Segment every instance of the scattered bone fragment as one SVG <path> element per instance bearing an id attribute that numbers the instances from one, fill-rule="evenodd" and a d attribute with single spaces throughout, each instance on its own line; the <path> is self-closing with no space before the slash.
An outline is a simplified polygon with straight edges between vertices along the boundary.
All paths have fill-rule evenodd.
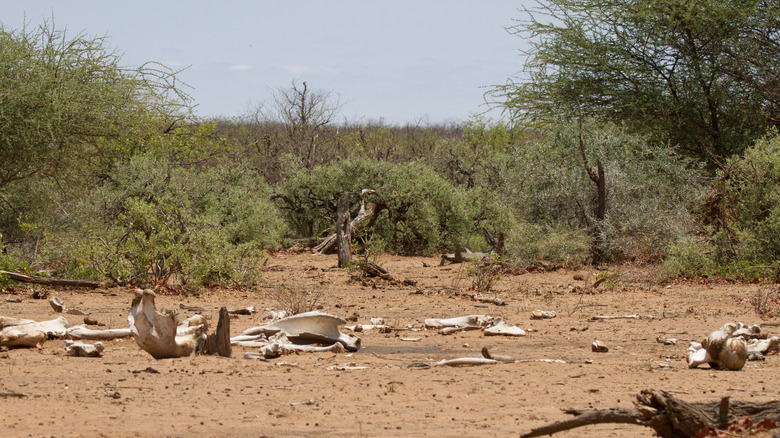
<path id="1" fill-rule="evenodd" d="M 70 309 L 65 306 L 63 301 L 61 298 L 54 296 L 49 301 L 50 306 L 58 313 L 66 313 L 76 315 L 86 315 L 87 313 L 81 310 L 77 309 Z"/>
<path id="2" fill-rule="evenodd" d="M 780 344 L 780 337 L 775 336 L 767 339 L 752 339 L 747 342 L 747 349 L 748 353 L 758 353 L 762 355 L 766 355 L 769 351 L 778 351 Z"/>
<path id="3" fill-rule="evenodd" d="M 9 347 L 29 347 L 31 348 L 38 347 L 49 338 L 45 332 L 37 328 L 27 329 L 20 329 L 20 327 L 32 326 L 32 324 L 27 325 L 13 326 L 0 331 L 0 346 Z"/>
<path id="4" fill-rule="evenodd" d="M 591 345 L 593 353 L 594 352 L 605 353 L 609 351 L 609 348 L 600 341 L 596 340 L 598 341 L 594 341 Z"/>
<path id="5" fill-rule="evenodd" d="M 480 326 L 454 326 L 452 327 L 444 327 L 439 330 L 439 333 L 443 335 L 447 335 L 455 333 L 474 330 L 479 330 L 483 328 Z"/>
<path id="6" fill-rule="evenodd" d="M 93 344 L 85 343 L 80 341 L 66 340 L 64 343 L 64 348 L 68 355 L 79 357 L 100 357 L 104 349 L 103 343 L 98 341 Z"/>
<path id="7" fill-rule="evenodd" d="M 10 303 L 21 303 L 22 301 L 22 299 L 20 297 L 16 296 L 10 296 L 5 298 L 4 297 L 4 301 Z"/>
<path id="8" fill-rule="evenodd" d="M 375 326 L 382 325 L 386 324 L 385 323 L 384 318 L 378 317 L 380 318 L 370 318 L 370 323 Z"/>
<path id="9" fill-rule="evenodd" d="M 510 356 L 504 355 L 498 355 L 492 354 L 487 346 L 484 346 L 481 351 L 483 357 L 485 358 L 494 360 L 502 362 L 515 362 L 514 358 Z"/>
<path id="10" fill-rule="evenodd" d="M 187 334 L 177 335 L 178 320 L 175 312 L 171 311 L 158 312 L 155 307 L 155 293 L 149 290 L 135 292 L 128 318 L 131 331 L 139 347 L 157 359 L 191 356 L 202 349 L 206 336 L 202 329 L 196 329 L 188 326 Z"/>
<path id="11" fill-rule="evenodd" d="M 532 359 L 516 360 L 515 363 L 526 363 L 537 362 L 546 363 L 565 364 L 570 363 L 564 360 L 556 359 L 547 359 L 544 358 L 540 359 Z M 571 363 L 581 363 L 591 364 L 593 363 L 592 359 L 587 361 L 571 361 Z"/>
<path id="12" fill-rule="evenodd" d="M 557 316 L 556 312 L 552 311 L 536 310 L 532 311 L 532 319 L 549 319 L 554 318 Z"/>
<path id="13" fill-rule="evenodd" d="M 37 321 L 27 319 L 23 319 L 11 317 L 6 317 L 0 316 L 0 330 L 1 330 L 7 327 L 19 325 L 33 323 Z"/>
<path id="14" fill-rule="evenodd" d="M 64 317 L 61 316 L 53 320 L 38 322 L 34 321 L 30 322 L 26 322 L 31 320 L 12 320 L 8 318 L 4 318 L 3 324 L 13 322 L 25 322 L 25 323 L 10 326 L 3 328 L 0 332 L 0 346 L 15 347 L 37 347 L 47 339 L 64 337 L 70 324 Z"/>
<path id="15" fill-rule="evenodd" d="M 290 406 L 296 406 L 311 405 L 315 405 L 316 403 L 315 399 L 312 399 L 314 398 L 299 402 L 292 402 L 291 401 Z"/>
<path id="16" fill-rule="evenodd" d="M 240 335 L 233 337 L 231 337 L 230 341 L 232 345 L 240 345 L 244 342 L 262 342 L 267 343 L 267 338 L 265 334 L 261 333 L 254 335 Z"/>
<path id="17" fill-rule="evenodd" d="M 502 318 L 499 322 L 492 326 L 484 329 L 484 334 L 487 336 L 508 336 L 515 337 L 526 336 L 526 332 L 522 328 L 515 326 L 510 326 L 505 323 Z"/>
<path id="18" fill-rule="evenodd" d="M 445 359 L 435 363 L 436 366 L 475 366 L 482 365 L 495 364 L 499 362 L 497 360 L 480 357 L 463 357 L 465 358 Z"/>
<path id="19" fill-rule="evenodd" d="M 12 390 L 0 390 L 0 398 L 20 398 L 27 397 L 27 394 L 21 393 L 16 392 Z"/>
<path id="20" fill-rule="evenodd" d="M 705 339 L 701 343 L 695 342 L 691 342 L 687 352 L 687 360 L 689 368 L 695 368 L 703 364 L 708 364 L 713 368 L 732 370 L 737 371 L 742 369 L 746 362 L 748 354 L 747 343 L 744 338 L 734 335 L 740 326 L 735 323 L 727 323 L 719 329 L 713 332 Z"/>
<path id="21" fill-rule="evenodd" d="M 677 339 L 675 338 L 671 338 L 657 337 L 656 341 L 664 345 L 677 345 Z"/>
<path id="22" fill-rule="evenodd" d="M 466 315 L 468 316 L 440 319 L 426 319 L 424 322 L 425 327 L 429 329 L 448 327 L 468 327 L 477 328 L 477 329 L 486 327 L 490 325 L 494 322 L 494 318 L 490 316 L 480 315 Z"/>
<path id="23" fill-rule="evenodd" d="M 639 315 L 637 314 L 632 314 L 630 315 L 601 315 L 593 316 L 589 319 L 593 321 L 599 320 L 622 319 L 639 319 Z"/>
<path id="24" fill-rule="evenodd" d="M 70 339 L 93 340 L 111 340 L 125 338 L 131 336 L 131 328 L 115 329 L 92 329 L 85 326 L 87 325 L 79 325 L 68 328 L 65 337 Z"/>
<path id="25" fill-rule="evenodd" d="M 183 310 L 192 312 L 201 313 L 206 311 L 207 310 L 203 308 L 198 306 L 191 306 L 183 304 L 179 304 L 179 308 Z"/>
<path id="26" fill-rule="evenodd" d="M 250 306 L 248 307 L 233 309 L 229 309 L 227 310 L 229 314 L 242 315 L 251 315 L 255 313 L 256 313 L 255 307 L 254 306 Z"/>
<path id="27" fill-rule="evenodd" d="M 418 342 L 423 338 L 415 337 L 400 337 L 399 340 L 407 342 Z"/>
<path id="28" fill-rule="evenodd" d="M 488 297 L 481 294 L 470 294 L 466 295 L 475 301 L 476 301 L 488 304 L 492 304 L 498 306 L 504 306 L 508 304 L 502 299 L 497 297 Z"/>

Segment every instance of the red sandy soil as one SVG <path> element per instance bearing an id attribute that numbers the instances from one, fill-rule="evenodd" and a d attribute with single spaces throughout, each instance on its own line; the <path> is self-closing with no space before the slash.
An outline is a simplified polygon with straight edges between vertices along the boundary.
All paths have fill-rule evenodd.
<path id="1" fill-rule="evenodd" d="M 354 272 L 336 269 L 336 256 L 279 254 L 269 258 L 263 274 L 267 285 L 251 291 L 214 290 L 191 296 L 158 295 L 157 309 L 196 306 L 205 309 L 204 315 L 216 322 L 219 308 L 257 307 L 258 313 L 231 319 L 232 335 L 265 322 L 268 309 L 280 309 L 270 292 L 274 285 L 286 284 L 299 290 L 322 290 L 320 310 L 345 318 L 357 318 L 357 324 L 369 324 L 369 318 L 380 317 L 396 329 L 386 334 L 372 329 L 361 332 L 362 347 L 356 354 L 306 353 L 262 361 L 242 358 L 257 349 L 234 347 L 232 358 L 209 356 L 154 360 L 131 339 L 108 341 L 102 358 L 67 357 L 59 339 L 45 343 L 42 349 L 15 349 L 0 351 L 0 390 L 13 391 L 23 397 L 0 397 L 0 436 L 14 436 L 331 436 L 335 437 L 414 436 L 456 437 L 471 436 L 515 436 L 540 426 L 569 418 L 563 409 L 629 408 L 639 391 L 648 388 L 666 390 L 688 402 L 719 401 L 721 397 L 756 402 L 775 400 L 780 396 L 780 360 L 774 354 L 762 362 L 749 362 L 740 372 L 716 371 L 707 367 L 688 369 L 684 359 L 689 341 L 699 341 L 728 321 L 763 325 L 763 333 L 778 335 L 777 318 L 761 319 L 749 300 L 758 295 L 759 285 L 656 284 L 647 281 L 653 268 L 598 271 L 587 269 L 504 275 L 487 296 L 504 299 L 505 307 L 469 299 L 471 283 L 464 265 L 439 265 L 439 258 L 384 256 L 380 262 L 395 278 L 415 285 L 376 280 L 360 282 L 353 279 Z M 133 291 L 119 287 L 99 290 L 47 289 L 52 296 L 59 296 L 68 307 L 84 310 L 108 328 L 125 327 Z M 436 330 L 420 330 L 426 318 L 448 318 L 473 314 L 493 315 L 529 331 L 526 337 L 487 337 L 479 330 L 441 336 Z M 0 300 L 0 315 L 47 321 L 57 316 L 46 301 L 31 298 L 33 288 L 17 287 L 6 291 L 4 297 L 20 297 L 20 304 Z M 525 362 L 463 367 L 432 366 L 441 359 L 478 356 L 485 345 L 495 354 L 509 355 L 517 359 L 557 359 L 568 363 Z M 592 425 L 555 436 L 653 436 L 652 429 L 629 425 Z M 637 314 L 641 318 L 591 321 L 591 316 Z M 610 276 L 591 294 L 579 293 L 598 277 Z M 532 310 L 555 310 L 556 318 L 534 320 Z M 597 339 L 610 348 L 608 353 L 593 353 L 590 346 Z M 677 346 L 657 343 L 657 337 L 678 338 Z M 366 369 L 348 370 L 328 369 L 335 365 L 355 365 Z M 82 323 L 83 316 L 65 315 L 73 325 Z M 409 367 L 419 361 L 432 367 Z M 181 310 L 180 319 L 193 313 Z"/>

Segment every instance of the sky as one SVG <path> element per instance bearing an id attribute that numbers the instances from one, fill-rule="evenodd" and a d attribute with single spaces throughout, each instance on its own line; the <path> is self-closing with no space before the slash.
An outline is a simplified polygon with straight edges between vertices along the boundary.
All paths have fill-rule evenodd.
<path id="1" fill-rule="evenodd" d="M 182 71 L 178 77 L 193 88 L 185 89 L 197 105 L 196 112 L 201 117 L 235 118 L 250 114 L 260 105 L 268 105 L 275 90 L 306 81 L 309 89 L 328 92 L 342 104 L 340 119 L 347 122 L 381 121 L 388 124 L 460 122 L 479 114 L 497 121 L 501 113 L 484 105 L 486 87 L 502 84 L 522 70 L 524 41 L 505 30 L 523 17 L 521 9 L 530 0 L 452 0 L 332 1 L 144 0 L 123 1 L 95 0 L 0 0 L 0 21 L 7 28 L 19 29 L 24 25 L 37 26 L 45 20 L 71 35 L 109 36 L 109 47 L 122 54 L 122 65 L 135 67 L 152 60 Z"/>

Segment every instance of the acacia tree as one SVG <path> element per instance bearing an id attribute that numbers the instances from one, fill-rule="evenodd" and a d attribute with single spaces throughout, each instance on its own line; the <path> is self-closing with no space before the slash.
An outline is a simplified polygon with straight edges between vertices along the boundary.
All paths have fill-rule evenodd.
<path id="1" fill-rule="evenodd" d="M 720 166 L 725 158 L 742 150 L 765 131 L 768 125 L 778 120 L 777 91 L 780 66 L 779 26 L 780 6 L 768 0 L 660 0 L 639 2 L 630 0 L 538 0 L 536 8 L 524 10 L 528 17 L 509 29 L 511 33 L 528 39 L 530 43 L 523 78 L 511 78 L 506 84 L 492 88 L 492 96 L 516 118 L 531 122 L 552 119 L 564 114 L 574 117 L 578 101 L 586 113 L 615 122 L 625 122 L 632 129 L 678 147 L 688 155 L 705 160 L 713 167 Z"/>
<path id="2" fill-rule="evenodd" d="M 136 68 L 122 67 L 120 56 L 109 48 L 107 38 L 78 34 L 72 37 L 46 23 L 36 28 L 16 30 L 0 24 L 0 228 L 6 243 L 23 244 L 32 240 L 37 253 L 38 241 L 55 226 L 62 225 L 68 217 L 68 202 L 81 196 L 120 159 L 126 159 L 135 152 L 166 143 L 164 132 L 171 132 L 176 121 L 190 117 L 189 100 L 176 76 L 177 72 L 153 62 Z"/>
<path id="3" fill-rule="evenodd" d="M 9 184 L 32 178 L 47 178 L 65 182 L 70 176 L 85 179 L 85 166 L 97 165 L 105 167 L 121 154 L 126 155 L 150 140 L 150 136 L 159 135 L 178 118 L 185 117 L 187 96 L 181 91 L 174 72 L 158 64 L 150 63 L 138 68 L 125 68 L 120 65 L 120 56 L 107 48 L 106 37 L 89 37 L 83 34 L 70 38 L 64 33 L 45 23 L 33 30 L 23 28 L 20 32 L 0 25 L 0 163 L 0 197 Z"/>

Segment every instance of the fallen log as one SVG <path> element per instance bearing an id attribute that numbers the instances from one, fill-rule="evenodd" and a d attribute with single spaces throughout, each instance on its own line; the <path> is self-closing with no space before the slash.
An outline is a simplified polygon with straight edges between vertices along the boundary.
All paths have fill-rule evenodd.
<path id="1" fill-rule="evenodd" d="M 101 287 L 101 282 L 85 280 L 73 280 L 69 279 L 32 276 L 16 272 L 0 270 L 0 275 L 4 275 L 8 277 L 13 281 L 45 285 L 50 286 L 82 287 L 91 288 L 96 288 Z"/>
<path id="2" fill-rule="evenodd" d="M 765 421 L 771 424 L 780 423 L 780 400 L 761 403 L 731 401 L 726 396 L 719 401 L 699 403 L 689 403 L 679 399 L 665 391 L 646 389 L 638 395 L 633 408 L 618 408 L 599 410 L 569 410 L 565 412 L 576 416 L 571 419 L 537 428 L 521 436 L 527 438 L 544 436 L 590 425 L 609 423 L 633 424 L 652 428 L 658 436 L 663 438 L 701 436 L 711 430 L 724 429 L 749 417 L 754 424 Z"/>

